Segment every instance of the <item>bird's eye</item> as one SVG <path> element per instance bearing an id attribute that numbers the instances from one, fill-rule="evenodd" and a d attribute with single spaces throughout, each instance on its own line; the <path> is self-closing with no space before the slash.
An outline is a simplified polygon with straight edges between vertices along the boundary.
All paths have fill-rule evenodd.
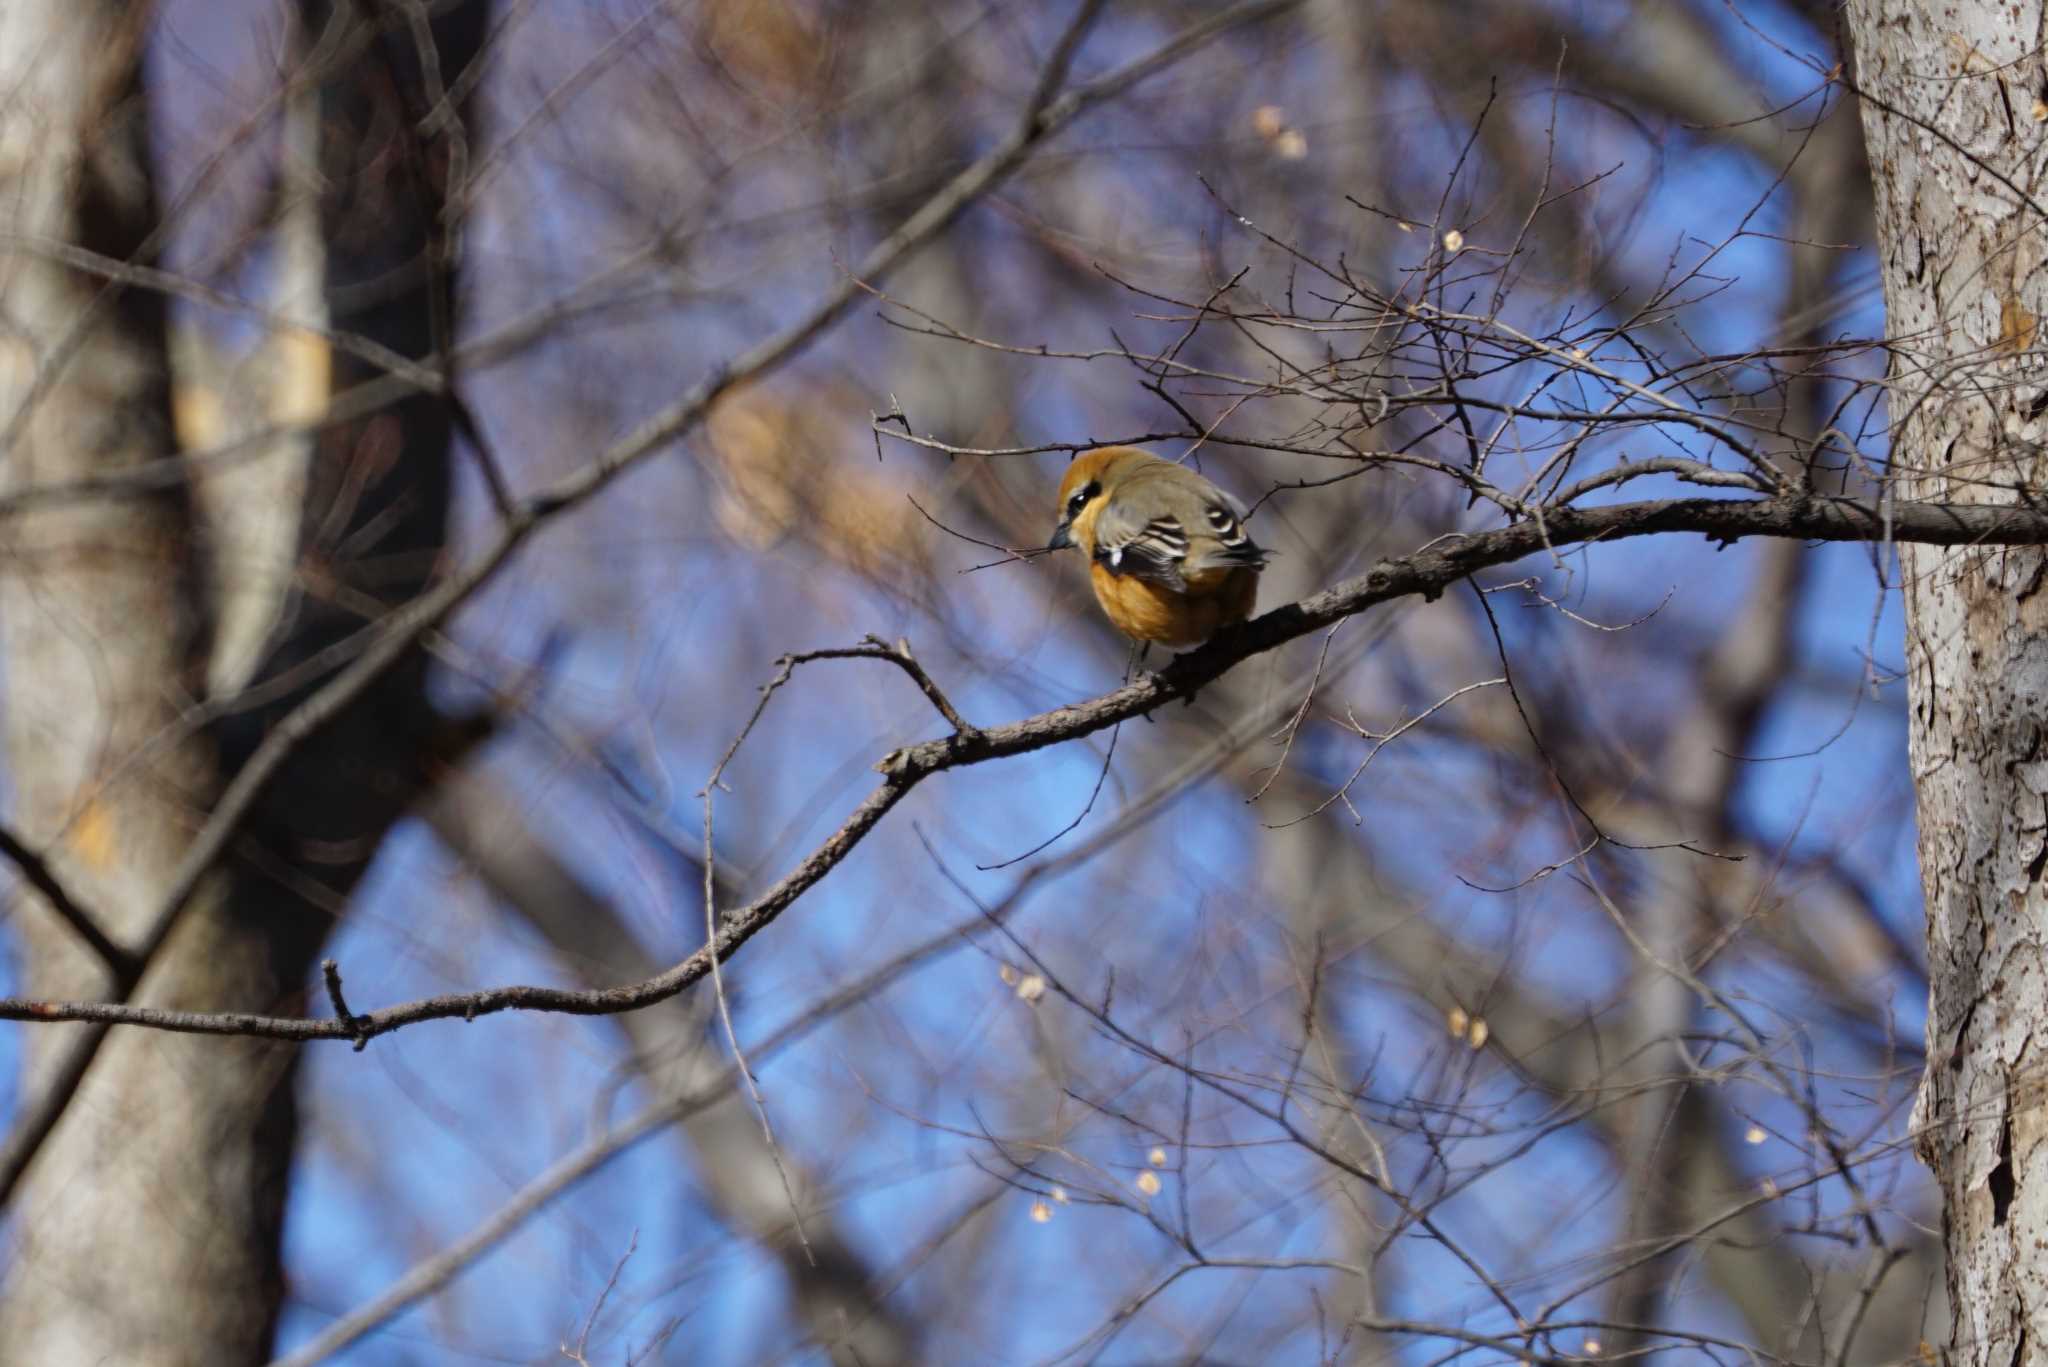
<path id="1" fill-rule="evenodd" d="M 1068 501 L 1067 508 L 1068 517 L 1076 516 L 1088 502 L 1101 491 L 1098 483 L 1092 482 L 1072 495 Z"/>

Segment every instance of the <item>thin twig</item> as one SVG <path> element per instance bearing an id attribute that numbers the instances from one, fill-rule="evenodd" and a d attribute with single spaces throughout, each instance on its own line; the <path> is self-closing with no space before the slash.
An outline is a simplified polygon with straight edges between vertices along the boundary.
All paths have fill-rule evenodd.
<path id="1" fill-rule="evenodd" d="M 44 901 L 98 956 L 119 984 L 130 985 L 139 975 L 142 960 L 114 942 L 100 926 L 97 919 L 74 898 L 55 875 L 42 855 L 28 846 L 7 827 L 0 825 L 0 851 L 14 864 L 24 880 L 39 893 Z"/>
<path id="2" fill-rule="evenodd" d="M 736 1073 L 760 1123 L 764 1143 L 790 1209 L 794 1231 L 809 1267 L 816 1269 L 817 1260 L 806 1231 L 795 1186 L 775 1138 L 765 1098 L 741 1048 L 731 1014 L 720 961 L 715 955 L 710 965 L 714 1000 L 725 1038 L 733 1056 Z M 763 715 L 773 694 L 792 677 L 796 661 L 788 655 L 779 660 L 777 673 L 761 691 L 755 707 L 742 729 L 722 754 L 698 795 L 702 801 L 702 895 L 706 944 L 715 944 L 718 932 L 714 814 L 715 793 L 722 787 L 722 774 Z"/>
<path id="3" fill-rule="evenodd" d="M 1004 869 L 1037 855 L 1077 828 L 1093 810 L 1109 775 L 1121 730 L 1120 725 L 1111 728 L 1102 764 L 1088 798 L 1080 812 L 1062 827 L 1019 855 L 990 864 L 976 864 L 976 870 L 984 872 Z"/>
<path id="4" fill-rule="evenodd" d="M 589 1367 L 587 1354 L 590 1336 L 603 1307 L 616 1287 L 626 1265 L 637 1251 L 638 1233 L 636 1228 L 630 1236 L 627 1249 L 615 1263 L 605 1284 L 601 1289 L 585 1319 L 573 1351 L 566 1343 L 561 1349 L 563 1356 L 583 1367 Z"/>
<path id="5" fill-rule="evenodd" d="M 1461 697 L 1481 689 L 1505 685 L 1507 680 L 1504 676 L 1472 682 L 1455 689 L 1385 733 L 1373 733 L 1347 715 L 1347 722 L 1359 737 L 1374 742 L 1369 751 L 1340 788 L 1308 811 L 1287 821 L 1268 824 L 1268 829 L 1280 829 L 1315 817 L 1340 800 L 1348 801 L 1348 793 L 1383 749 L 1411 729 L 1425 721 Z M 1355 821 L 1362 820 L 1353 808 Z"/>
<path id="6" fill-rule="evenodd" d="M 346 1003 L 338 962 L 330 957 L 321 962 L 323 979 L 335 1017 L 353 1026 L 358 1019 Z M 368 1036 L 359 1033 L 355 1039 L 354 1050 L 360 1053 L 368 1043 Z"/>

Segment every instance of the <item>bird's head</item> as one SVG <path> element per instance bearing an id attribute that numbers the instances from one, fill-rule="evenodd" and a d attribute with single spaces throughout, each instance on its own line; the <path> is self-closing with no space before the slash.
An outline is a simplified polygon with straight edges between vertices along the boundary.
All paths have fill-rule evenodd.
<path id="1" fill-rule="evenodd" d="M 1054 549 L 1092 545 L 1088 530 L 1102 502 L 1118 483 L 1143 466 L 1157 462 L 1160 458 L 1133 447 L 1113 446 L 1087 451 L 1071 462 L 1062 479 L 1059 491 L 1059 520 L 1048 547 Z"/>

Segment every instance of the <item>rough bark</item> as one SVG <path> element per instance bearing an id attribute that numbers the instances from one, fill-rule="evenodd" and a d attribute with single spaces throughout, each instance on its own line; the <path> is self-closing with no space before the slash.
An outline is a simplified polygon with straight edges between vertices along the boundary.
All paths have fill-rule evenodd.
<path id="1" fill-rule="evenodd" d="M 2048 569 L 2040 549 L 1902 547 L 1911 745 L 1929 945 L 1928 1065 L 1916 1111 L 1920 1149 L 1942 1189 L 1951 1315 L 1950 1361 L 2001 1366 L 2048 1361 L 2048 1114 L 2040 1105 L 2035 1031 L 2048 1012 L 2048 901 L 2041 878 L 2048 849 Z M 1862 0 L 1848 7 L 1876 196 L 1889 334 L 1894 341 L 1891 402 L 1894 473 L 1905 496 L 1994 504 L 2030 501 L 2041 491 L 2041 413 L 2048 404 L 2048 359 L 2036 345 L 2048 303 L 2040 185 L 2044 15 L 2041 4 Z"/>

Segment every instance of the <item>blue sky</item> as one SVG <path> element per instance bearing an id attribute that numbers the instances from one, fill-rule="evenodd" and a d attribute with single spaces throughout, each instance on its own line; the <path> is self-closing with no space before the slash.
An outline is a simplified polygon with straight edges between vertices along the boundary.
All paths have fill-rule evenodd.
<path id="1" fill-rule="evenodd" d="M 937 1360 L 1041 1361 L 1086 1339 L 1135 1289 L 1171 1270 L 1183 1198 L 1211 1257 L 1355 1260 L 1342 1183 L 1265 1119 L 1144 1056 L 1054 997 L 1028 1007 L 997 974 L 1028 956 L 988 935 L 927 964 L 756 1068 L 783 1151 L 831 1191 L 830 1214 L 930 1330 Z M 487 756 L 557 851 L 665 962 L 703 938 L 692 854 L 702 849 L 699 789 L 783 652 L 903 633 L 971 719 L 1006 720 L 1100 693 L 1118 680 L 1122 652 L 1084 617 L 1068 564 L 957 572 L 992 555 L 926 529 L 927 575 L 858 574 L 799 536 L 742 545 L 714 442 L 699 434 L 539 540 L 454 631 L 473 668 L 497 683 L 546 658 L 539 697 Z M 647 242 L 650 214 L 700 225 L 701 240 L 625 277 L 631 302 L 470 380 L 470 399 L 522 488 L 572 469 L 723 356 L 796 314 L 895 213 L 889 101 L 852 98 L 821 129 L 758 112 L 789 93 L 735 85 L 705 142 L 742 155 L 705 220 L 662 82 L 690 49 L 664 28 L 515 144 L 468 227 L 466 326 L 481 333 L 561 296 Z M 1289 286 L 1287 258 L 1232 223 L 1190 173 L 1213 156 L 1232 207 L 1312 250 L 1352 251 L 1389 283 L 1429 248 L 1329 193 L 1345 149 L 1396 164 L 1397 213 L 1426 215 L 1476 112 L 1414 73 L 1389 79 L 1367 127 L 1341 117 L 1342 54 L 1304 36 L 1202 60 L 1084 122 L 890 285 L 980 336 L 1071 350 L 1160 344 L 1181 330 L 1112 273 L 1172 292 L 1216 266 L 1272 300 Z M 1270 832 L 1363 757 L 1340 712 L 1385 727 L 1496 666 L 1490 646 L 1458 656 L 1440 638 L 1485 630 L 1467 594 L 1383 609 L 1337 639 L 1393 623 L 1290 755 L 1301 784 L 1248 808 L 1244 773 L 1280 755 L 1262 740 L 1105 856 L 1033 883 L 1011 928 L 1085 1002 L 1112 992 L 1124 1030 L 1256 1092 L 1292 1066 L 1305 938 L 1271 893 Z M 406 1029 L 366 1050 L 311 1049 L 302 1081 L 308 1120 L 287 1225 L 289 1348 L 470 1228 L 552 1161 L 647 1101 L 610 1021 L 503 1015 Z M 792 1337 L 781 1270 L 746 1239 L 719 1229 L 693 1153 L 665 1134 L 639 1144 L 545 1209 L 438 1295 L 333 1359 L 344 1363 L 549 1361 L 619 1270 L 592 1340 L 612 1362 L 676 1326 L 659 1361 L 823 1360 Z M 919 491 L 985 532 L 1005 502 L 1046 511 L 1061 454 L 952 466 L 868 434 L 868 417 L 900 401 L 918 428 L 969 446 L 1076 440 L 1171 425 L 1130 366 L 995 357 L 904 334 L 863 308 L 764 390 L 798 435 L 802 498 Z M 1630 951 L 1566 876 L 1491 894 L 1568 855 L 1558 812 L 1451 713 L 1387 748 L 1354 792 L 1372 899 L 1395 902 L 1550 1003 L 1591 1014 L 1626 1010 Z M 1623 1226 L 1609 1153 L 1586 1125 L 1546 1129 L 1555 1104 L 1495 1057 L 1447 1040 L 1439 1006 L 1365 941 L 1333 947 L 1330 984 L 1373 1127 L 1456 1102 L 1475 1119 L 1441 1161 L 1476 1182 L 1442 1209 L 1445 1230 L 1486 1250 L 1533 1304 L 1571 1285 Z M 1812 552 L 1792 674 L 1759 726 L 1737 804 L 1742 826 L 1789 867 L 1835 854 L 1902 939 L 1921 933 L 1900 685 L 1901 614 L 1863 547 Z M 1004 898 L 1021 872 L 974 867 L 1029 849 L 1079 813 L 1102 765 L 1102 737 L 938 778 L 734 961 L 727 981 L 743 1045 L 942 926 Z M 1645 751 L 1692 686 L 1698 650 L 1744 608 L 1753 551 L 1673 536 L 1573 555 L 1568 607 L 1600 623 L 1655 613 L 1639 632 L 1609 637 L 1505 593 L 1494 599 L 1513 664 Z M 902 677 L 864 661 L 802 669 L 729 770 L 717 853 L 755 891 L 836 826 L 873 783 L 870 762 L 937 723 Z M 357 1008 L 491 983 L 574 980 L 421 825 L 391 837 L 332 945 Z M 1766 192 L 1771 174 L 1702 131 L 1640 128 L 1571 98 L 1557 116 L 1571 168 L 1611 174 L 1586 221 L 1616 270 L 1641 279 L 1695 260 Z M 1202 1269 L 1166 1287 L 1100 1353 L 1114 1363 L 1263 1343 L 1272 1362 L 1316 1355 L 1318 1299 L 1351 1294 L 1329 1273 Z M 258 98 L 277 28 L 246 13 L 173 4 L 154 59 L 174 167 L 230 109 Z M 904 134 L 934 164 L 974 155 L 1005 129 L 1059 13 L 961 13 L 952 126 Z M 1845 1125 L 1903 1107 L 1869 1101 L 1868 1053 L 1794 975 L 1745 940 L 1712 971 L 1796 1057 L 1801 1036 Z M 507 122 L 581 67 L 636 10 L 541 6 L 510 33 L 485 106 Z M 1723 289 L 1685 321 L 1707 353 L 1770 343 L 1786 278 L 1786 246 L 1761 234 L 1721 246 L 1710 270 Z M 1384 1310 L 1496 1333 L 1506 1314 L 1439 1244 L 1411 1234 L 1386 1261 Z M 1102 798 L 1068 843 L 1102 828 L 1186 748 L 1244 722 L 1209 699 L 1199 710 L 1124 729 Z M 1325 524 L 1276 500 L 1268 604 L 1416 541 L 1309 545 Z M 1772 1131 L 1767 1143 L 1727 1142 L 1756 1178 L 1800 1171 L 1799 1112 L 1743 1082 L 1729 1108 Z M 1505 245 L 1523 208 L 1476 171 L 1448 201 L 1476 250 Z M 1311 139 L 1303 171 L 1249 157 L 1237 106 L 1284 105 Z M 1574 289 L 1570 262 L 1542 260 L 1510 312 L 1525 323 L 1601 317 Z M 1408 501 L 1351 489 L 1367 532 L 1478 519 L 1422 484 Z M 1725 18 L 1766 104 L 1812 87 L 1812 72 Z M 1843 257 L 1835 331 L 1873 335 L 1883 323 L 1868 251 Z M 1315 659 L 1309 642 L 1241 667 L 1244 697 L 1293 696 Z M 173 255 L 206 262 L 248 207 L 225 193 L 195 211 Z M 1303 467 L 1234 447 L 1205 453 L 1205 471 L 1251 493 Z M 1089 41 L 1085 75 L 1149 49 L 1161 30 L 1130 17 Z M 1902 1039 L 1918 1041 L 1924 1008 L 1909 974 L 1866 985 Z M 1540 130 L 1550 94 L 1514 79 L 1495 117 Z M 467 465 L 457 546 L 474 549 L 491 516 Z M 1642 427 L 1590 455 L 1689 446 L 1698 434 Z M 1691 1272 L 1685 1314 L 1730 1333 L 1735 1315 Z M 1797 48 L 1816 42 L 1788 13 L 1745 6 L 1743 17 Z M 1591 34 L 1626 20 L 1626 7 L 1557 6 Z M 887 202 L 872 215 L 807 209 L 868 190 Z M 1030 1201 L 1057 1180 L 1077 1199 L 1035 1223 Z M 1395 1148 L 1404 1181 L 1444 1178 L 1407 1144 Z M 1540 574 L 1550 594 L 1567 587 L 1554 565 L 1532 561 L 1487 582 Z M 973 1306 L 955 1306 L 954 1259 L 979 1278 Z M 254 290 L 268 264 L 259 246 L 229 276 Z M 609 755 L 637 786 L 629 796 L 588 754 Z M 1666 496 L 1682 486 L 1655 478 L 1620 496 Z M 1436 1360 L 1440 1343 L 1394 1348 L 1401 1360 Z M 1883 686 L 1856 700 L 1869 651 Z M 452 670 L 443 696 L 477 696 Z"/>

